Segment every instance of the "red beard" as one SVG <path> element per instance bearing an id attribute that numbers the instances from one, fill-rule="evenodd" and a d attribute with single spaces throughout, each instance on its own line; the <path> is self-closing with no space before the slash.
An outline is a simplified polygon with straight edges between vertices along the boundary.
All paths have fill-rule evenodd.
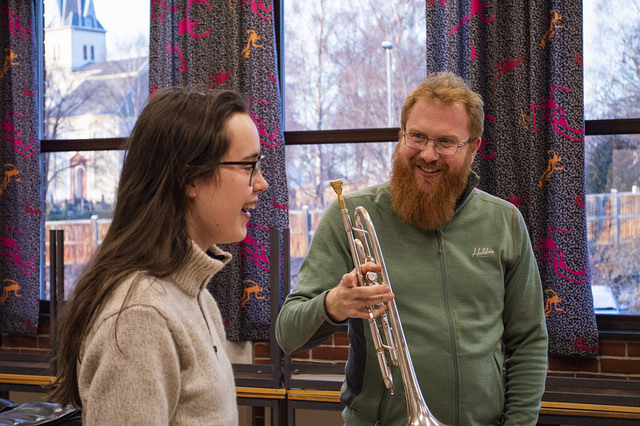
<path id="1" fill-rule="evenodd" d="M 411 164 L 399 154 L 400 143 L 394 153 L 392 174 L 390 186 L 392 208 L 400 218 L 411 225 L 423 230 L 432 231 L 449 222 L 453 219 L 458 198 L 465 189 L 470 171 L 470 165 L 473 155 L 465 161 L 466 166 L 458 172 L 452 172 L 444 162 L 442 176 L 437 184 L 432 186 L 426 191 L 421 190 L 416 182 L 413 160 Z M 419 156 L 414 157 L 419 160 Z"/>

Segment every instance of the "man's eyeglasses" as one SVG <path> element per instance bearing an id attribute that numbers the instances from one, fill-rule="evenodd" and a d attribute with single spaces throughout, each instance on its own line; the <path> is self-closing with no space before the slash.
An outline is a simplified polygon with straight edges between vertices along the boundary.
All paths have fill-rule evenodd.
<path id="1" fill-rule="evenodd" d="M 261 162 L 265 155 L 261 155 L 254 161 L 222 161 L 218 163 L 221 165 L 238 165 L 251 166 L 251 172 L 249 182 L 249 186 L 253 185 L 255 177 L 261 172 Z"/>
<path id="2" fill-rule="evenodd" d="M 430 140 L 432 141 L 436 152 L 443 156 L 451 156 L 456 154 L 459 148 L 469 143 L 471 139 L 461 143 L 451 139 L 445 138 L 428 138 L 426 135 L 418 133 L 411 133 L 403 132 L 402 134 L 404 138 L 405 144 L 408 147 L 417 150 L 423 150 Z"/>

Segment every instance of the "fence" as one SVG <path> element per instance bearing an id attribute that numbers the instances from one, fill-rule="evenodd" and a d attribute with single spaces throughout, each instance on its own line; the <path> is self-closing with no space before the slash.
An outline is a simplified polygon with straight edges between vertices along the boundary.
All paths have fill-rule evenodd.
<path id="1" fill-rule="evenodd" d="M 640 238 L 640 192 L 632 192 L 618 193 L 614 188 L 610 193 L 587 195 L 585 204 L 587 220 L 587 238 L 589 243 L 598 244 L 616 245 L 627 243 Z"/>
<path id="2" fill-rule="evenodd" d="M 85 264 L 94 252 L 96 247 L 101 243 L 111 223 L 111 219 L 99 219 L 94 215 L 91 219 L 59 221 L 47 221 L 45 225 L 45 249 L 46 265 L 49 265 L 49 230 L 55 229 L 64 231 L 64 257 L 65 263 L 74 264 Z"/>
<path id="3" fill-rule="evenodd" d="M 585 204 L 589 243 L 601 245 L 617 245 L 637 240 L 640 236 L 640 193 L 636 192 L 619 193 L 613 189 L 611 193 L 586 195 Z M 46 222 L 46 265 L 49 265 L 49 229 L 64 229 L 65 264 L 74 265 L 82 265 L 86 263 L 104 237 L 110 224 L 110 219 L 98 219 L 94 217 L 88 220 L 54 221 Z M 292 264 L 291 269 L 294 282 L 299 266 L 307 251 L 314 232 L 323 213 L 322 209 L 310 210 L 305 208 L 301 210 L 290 210 L 289 215 L 291 239 L 290 243 Z M 65 281 L 75 281 L 74 277 L 68 277 Z"/>

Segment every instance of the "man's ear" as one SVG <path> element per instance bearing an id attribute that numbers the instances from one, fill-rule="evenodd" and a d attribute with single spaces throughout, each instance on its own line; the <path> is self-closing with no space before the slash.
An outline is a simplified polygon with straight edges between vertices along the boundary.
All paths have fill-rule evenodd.
<path id="1" fill-rule="evenodd" d="M 481 145 L 482 139 L 480 136 L 475 142 L 472 142 L 473 145 L 471 146 L 474 146 L 474 154 L 477 153 Z"/>

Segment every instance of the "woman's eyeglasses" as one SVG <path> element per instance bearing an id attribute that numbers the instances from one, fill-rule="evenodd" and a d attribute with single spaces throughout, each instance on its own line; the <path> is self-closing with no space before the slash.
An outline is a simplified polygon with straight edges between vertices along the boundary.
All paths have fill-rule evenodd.
<path id="1" fill-rule="evenodd" d="M 261 155 L 254 161 L 222 161 L 218 163 L 221 165 L 240 165 L 251 166 L 251 172 L 249 182 L 249 186 L 253 186 L 254 179 L 261 171 L 261 162 L 265 155 Z"/>

